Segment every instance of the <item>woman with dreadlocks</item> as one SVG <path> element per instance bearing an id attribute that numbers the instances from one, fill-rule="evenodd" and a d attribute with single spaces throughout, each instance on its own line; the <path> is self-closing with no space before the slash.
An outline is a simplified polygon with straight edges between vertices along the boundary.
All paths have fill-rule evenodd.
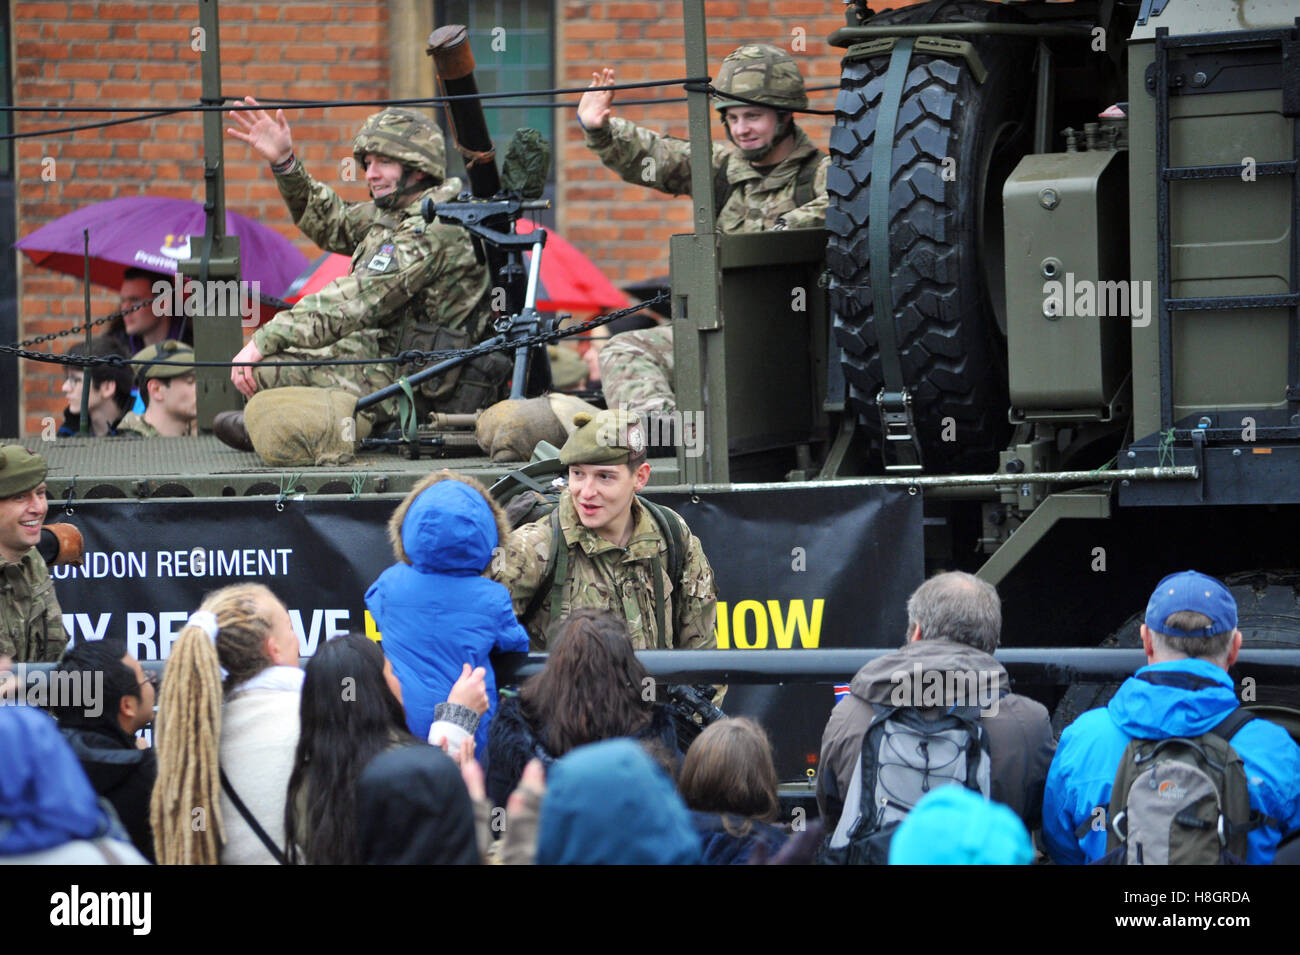
<path id="1" fill-rule="evenodd" d="M 298 642 L 285 607 L 268 588 L 259 584 L 240 584 L 210 593 L 174 642 L 159 697 L 155 731 L 159 775 L 152 795 L 151 818 L 159 864 L 242 864 L 283 862 L 285 799 L 299 733 L 299 701 L 304 674 L 298 667 Z M 223 686 L 220 673 L 223 667 L 228 673 Z"/>

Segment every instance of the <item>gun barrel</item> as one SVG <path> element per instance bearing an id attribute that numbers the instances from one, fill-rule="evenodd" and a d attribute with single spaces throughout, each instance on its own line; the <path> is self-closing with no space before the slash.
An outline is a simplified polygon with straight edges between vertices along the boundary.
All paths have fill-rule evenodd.
<path id="1" fill-rule="evenodd" d="M 488 130 L 481 102 L 476 98 L 454 100 L 446 105 L 455 140 L 465 158 L 472 195 L 481 198 L 491 197 L 501 190 L 500 177 L 494 154 L 494 146 Z M 450 25 L 437 28 L 428 38 L 426 51 L 434 60 L 436 74 L 446 95 L 478 97 L 478 91 L 474 75 L 475 63 L 468 39 L 468 31 L 464 25 Z"/>

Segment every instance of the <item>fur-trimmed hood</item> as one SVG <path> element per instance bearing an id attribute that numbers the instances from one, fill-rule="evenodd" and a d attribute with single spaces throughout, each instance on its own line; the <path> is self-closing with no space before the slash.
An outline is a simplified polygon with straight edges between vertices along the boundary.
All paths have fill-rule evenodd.
<path id="1" fill-rule="evenodd" d="M 388 536 L 396 561 L 414 566 L 422 571 L 472 570 L 477 573 L 485 572 L 494 549 L 505 541 L 511 531 L 505 513 L 480 482 L 473 478 L 443 469 L 423 478 L 398 506 L 388 523 Z M 477 507 L 472 496 L 459 488 L 447 488 L 421 499 L 426 491 L 448 480 L 471 490 L 486 504 L 487 512 Z"/>

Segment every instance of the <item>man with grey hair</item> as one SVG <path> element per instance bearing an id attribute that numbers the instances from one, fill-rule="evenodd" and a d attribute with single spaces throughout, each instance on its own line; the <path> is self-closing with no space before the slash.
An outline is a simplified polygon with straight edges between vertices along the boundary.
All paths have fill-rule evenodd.
<path id="1" fill-rule="evenodd" d="M 907 708 L 932 721 L 959 710 L 975 714 L 988 748 L 988 797 L 1012 808 L 1031 830 L 1039 824 L 1043 787 L 1055 747 L 1047 710 L 1038 702 L 1010 692 L 1007 672 L 992 655 L 998 645 L 1001 626 L 1000 598 L 993 586 L 965 572 L 946 572 L 928 579 L 909 597 L 906 641 L 902 649 L 868 662 L 852 679 L 850 693 L 835 706 L 823 735 L 816 796 L 827 833 L 836 831 L 842 816 L 855 817 L 859 811 L 857 798 L 849 799 L 850 785 L 863 757 L 864 741 L 876 718 Z"/>

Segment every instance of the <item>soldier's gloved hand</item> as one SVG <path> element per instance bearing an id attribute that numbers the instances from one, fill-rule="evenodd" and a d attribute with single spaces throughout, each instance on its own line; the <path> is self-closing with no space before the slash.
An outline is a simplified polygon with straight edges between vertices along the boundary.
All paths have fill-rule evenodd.
<path id="1" fill-rule="evenodd" d="M 38 550 L 48 566 L 63 564 L 81 565 L 84 557 L 84 539 L 78 528 L 69 523 L 54 523 L 42 526 Z"/>
<path id="2" fill-rule="evenodd" d="M 614 91 L 610 90 L 597 90 L 584 93 L 579 102 L 577 109 L 579 121 L 585 130 L 604 129 L 611 114 Z M 593 72 L 592 87 L 607 86 L 614 84 L 615 73 L 612 68 L 605 67 L 599 72 Z"/>

